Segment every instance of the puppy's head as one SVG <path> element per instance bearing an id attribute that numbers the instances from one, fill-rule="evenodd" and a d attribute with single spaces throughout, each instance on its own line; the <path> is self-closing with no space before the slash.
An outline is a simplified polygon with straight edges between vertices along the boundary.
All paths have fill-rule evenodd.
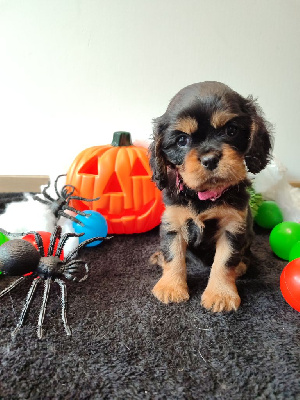
<path id="1" fill-rule="evenodd" d="M 263 117 L 260 109 L 252 97 L 244 98 L 224 84 L 216 82 L 204 82 L 191 85 L 181 90 L 171 101 L 165 113 L 154 121 L 154 139 L 150 147 L 150 162 L 153 172 L 153 179 L 161 190 L 168 185 L 167 168 L 176 168 L 186 185 L 191 189 L 197 191 L 204 191 L 234 185 L 246 178 L 247 171 L 257 173 L 265 167 L 269 161 L 271 146 L 271 137 L 268 126 Z"/>

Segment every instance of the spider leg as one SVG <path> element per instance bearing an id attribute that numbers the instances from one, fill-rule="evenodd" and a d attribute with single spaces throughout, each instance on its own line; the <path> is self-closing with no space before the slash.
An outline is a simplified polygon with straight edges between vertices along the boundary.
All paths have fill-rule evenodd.
<path id="1" fill-rule="evenodd" d="M 75 212 L 78 214 L 84 216 L 89 215 L 91 215 L 83 211 L 79 210 L 75 209 L 77 208 L 72 207 L 67 204 L 65 205 L 64 205 L 63 209 L 66 210 L 64 209 Z"/>
<path id="2" fill-rule="evenodd" d="M 43 188 L 42 193 L 44 197 L 52 203 L 55 200 L 47 193 L 47 189 L 49 189 L 50 185 L 50 180 L 49 180 L 47 185 Z"/>
<path id="3" fill-rule="evenodd" d="M 40 234 L 38 232 L 34 231 L 30 231 L 25 234 L 27 235 L 31 234 L 34 235 L 36 243 L 38 247 L 41 257 L 44 257 L 45 255 L 44 247 L 42 238 Z"/>
<path id="4" fill-rule="evenodd" d="M 68 201 L 73 200 L 80 200 L 90 202 L 99 200 L 102 197 L 92 198 L 92 199 L 79 196 L 73 196 L 69 199 L 68 200 Z"/>
<path id="5" fill-rule="evenodd" d="M 78 280 L 78 282 L 82 282 L 88 278 L 89 268 L 87 263 L 84 263 L 84 265 L 86 273 L 82 278 Z"/>
<path id="6" fill-rule="evenodd" d="M 96 237 L 88 239 L 78 245 L 73 251 L 69 253 L 65 259 L 66 262 L 70 261 L 75 254 L 81 249 L 88 244 L 93 242 L 95 241 L 99 241 L 108 240 L 112 238 L 114 236 L 110 236 L 106 237 Z"/>
<path id="7" fill-rule="evenodd" d="M 80 270 L 79 269 L 78 267 L 72 267 L 68 268 L 65 272 L 72 274 L 76 273 Z"/>
<path id="8" fill-rule="evenodd" d="M 4 234 L 6 236 L 11 237 L 9 236 L 16 237 L 14 236 L 18 237 L 27 235 L 29 233 L 24 232 L 20 233 L 15 233 L 9 232 L 1 228 L 0 227 L 0 232 Z"/>
<path id="9" fill-rule="evenodd" d="M 76 281 L 72 273 L 66 272 L 63 273 L 63 274 L 65 278 L 71 281 Z"/>
<path id="10" fill-rule="evenodd" d="M 37 201 L 41 203 L 46 205 L 50 205 L 51 203 L 51 201 L 43 199 L 36 195 L 32 195 L 32 198 Z"/>
<path id="11" fill-rule="evenodd" d="M 75 186 L 68 184 L 67 184 L 63 186 L 61 192 L 61 197 L 62 197 L 66 200 L 71 196 L 72 196 L 75 191 Z"/>
<path id="12" fill-rule="evenodd" d="M 46 308 L 48 299 L 51 282 L 51 280 L 50 279 L 46 279 L 44 282 L 44 290 L 42 306 L 41 307 L 38 321 L 37 334 L 38 338 L 41 339 L 42 339 L 43 334 L 42 327 L 45 315 Z"/>
<path id="13" fill-rule="evenodd" d="M 66 265 L 65 266 L 65 271 L 68 272 L 77 272 L 79 269 L 79 267 L 75 265 L 81 263 L 82 263 L 82 264 L 86 262 L 79 260 L 75 260 L 70 262 Z"/>
<path id="14" fill-rule="evenodd" d="M 70 211 L 74 211 L 81 215 L 85 216 L 86 215 L 85 213 L 70 206 L 69 205 L 70 201 L 72 200 L 76 200 L 88 202 L 91 202 L 99 200 L 102 197 L 92 198 L 92 199 L 79 196 L 73 196 L 71 193 L 66 199 L 66 203 L 65 208 L 69 209 Z"/>
<path id="15" fill-rule="evenodd" d="M 66 195 L 66 203 L 63 207 L 62 209 L 65 210 L 67 210 L 75 212 L 80 215 L 83 216 L 90 215 L 87 213 L 70 206 L 69 204 L 71 200 L 77 200 L 89 202 L 96 201 L 100 199 L 100 197 L 94 198 L 91 199 L 79 196 L 72 196 L 73 192 L 71 193 L 69 193 L 67 197 Z M 82 226 L 84 226 L 85 225 L 79 222 L 81 221 L 75 221 L 75 218 L 74 221 Z"/>
<path id="16" fill-rule="evenodd" d="M 70 273 L 68 272 L 64 272 L 63 274 L 65 278 L 71 281 L 75 280 L 74 279 L 74 276 Z"/>
<path id="17" fill-rule="evenodd" d="M 20 317 L 16 327 L 12 333 L 12 336 L 15 336 L 18 332 L 19 330 L 22 326 L 32 299 L 37 286 L 42 280 L 41 278 L 37 278 L 35 279 L 34 279 L 28 292 Z"/>
<path id="18" fill-rule="evenodd" d="M 65 233 L 61 238 L 58 244 L 56 251 L 55 256 L 60 256 L 64 246 L 66 242 L 69 237 L 79 237 L 84 235 L 84 233 L 80 233 L 80 234 L 68 232 L 69 233 Z"/>
<path id="19" fill-rule="evenodd" d="M 55 242 L 56 244 L 56 239 L 60 239 L 61 235 L 62 229 L 60 226 L 56 226 L 55 229 L 51 235 L 50 240 L 49 249 L 48 247 L 48 252 L 47 256 L 52 256 L 54 252 Z"/>
<path id="20" fill-rule="evenodd" d="M 89 269 L 88 265 L 85 261 L 81 260 L 72 260 L 65 265 L 65 270 L 64 275 L 67 279 L 72 280 L 76 282 L 81 282 L 87 279 L 89 271 Z M 78 268 L 74 265 L 79 264 L 80 264 L 84 265 L 85 271 L 86 272 L 84 276 L 80 279 L 79 279 L 75 276 L 73 276 L 73 273 L 78 271 Z"/>
<path id="21" fill-rule="evenodd" d="M 59 192 L 58 191 L 58 186 L 57 188 L 59 178 L 63 176 L 66 176 L 66 174 L 62 174 L 58 175 L 54 183 L 54 185 L 55 191 L 59 199 L 61 197 Z M 65 187 L 64 185 L 63 190 Z"/>
<path id="22" fill-rule="evenodd" d="M 83 215 L 82 213 L 77 210 L 72 208 L 69 208 L 64 206 L 63 209 L 58 211 L 58 216 L 63 216 L 65 218 L 69 219 L 74 222 L 82 226 L 84 226 L 84 224 L 75 217 L 64 212 L 65 209 L 72 211 L 74 211 L 78 214 Z M 86 215 L 85 213 L 84 215 Z"/>
<path id="23" fill-rule="evenodd" d="M 66 312 L 67 306 L 67 294 L 65 282 L 60 279 L 55 279 L 55 282 L 59 284 L 61 291 L 61 302 L 62 310 L 61 308 L 62 314 L 62 319 L 66 333 L 69 337 L 71 335 L 71 331 L 69 326 L 67 322 L 67 316 Z"/>
<path id="24" fill-rule="evenodd" d="M 17 279 L 6 288 L 0 292 L 0 298 L 4 296 L 5 294 L 9 292 L 15 287 L 19 284 L 25 279 L 27 279 L 23 276 Z"/>

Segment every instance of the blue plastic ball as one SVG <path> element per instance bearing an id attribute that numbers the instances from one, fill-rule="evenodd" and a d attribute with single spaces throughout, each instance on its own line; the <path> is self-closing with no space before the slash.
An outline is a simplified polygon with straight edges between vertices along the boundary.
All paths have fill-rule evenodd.
<path id="1" fill-rule="evenodd" d="M 86 216 L 78 215 L 75 217 L 85 225 L 82 226 L 73 221 L 73 226 L 75 233 L 84 233 L 84 235 L 79 238 L 79 243 L 81 243 L 88 239 L 93 238 L 98 236 L 105 237 L 107 236 L 108 228 L 107 222 L 105 218 L 99 213 L 95 211 L 91 210 L 85 210 Z M 87 245 L 86 247 L 92 247 L 96 246 L 103 241 L 96 241 Z"/>

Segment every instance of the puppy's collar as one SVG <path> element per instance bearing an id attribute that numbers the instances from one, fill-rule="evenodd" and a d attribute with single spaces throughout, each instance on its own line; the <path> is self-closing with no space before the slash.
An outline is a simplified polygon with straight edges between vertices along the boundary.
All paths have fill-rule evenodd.
<path id="1" fill-rule="evenodd" d="M 229 187 L 230 186 L 226 186 L 213 190 L 193 192 L 196 193 L 199 200 L 208 200 L 215 201 L 222 196 L 222 195 Z M 187 189 L 184 184 L 182 178 L 178 172 L 177 170 L 176 173 L 176 185 L 178 192 L 183 192 Z"/>

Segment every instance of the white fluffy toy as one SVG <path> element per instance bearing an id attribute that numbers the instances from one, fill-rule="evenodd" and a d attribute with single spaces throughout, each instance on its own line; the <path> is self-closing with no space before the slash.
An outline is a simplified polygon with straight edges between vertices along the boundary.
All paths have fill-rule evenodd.
<path id="1" fill-rule="evenodd" d="M 31 194 L 25 193 L 23 201 L 13 202 L 7 204 L 3 214 L 0 215 L 0 227 L 8 232 L 17 233 L 25 232 L 34 230 L 35 231 L 43 231 L 52 232 L 55 225 L 56 219 L 50 208 L 34 199 Z"/>
<path id="2" fill-rule="evenodd" d="M 270 164 L 253 179 L 253 186 L 256 193 L 260 193 L 265 200 L 271 200 L 275 201 L 283 213 L 284 221 L 289 221 L 300 222 L 300 189 L 291 186 L 287 178 L 287 173 L 286 169 L 276 157 L 274 157 Z"/>

